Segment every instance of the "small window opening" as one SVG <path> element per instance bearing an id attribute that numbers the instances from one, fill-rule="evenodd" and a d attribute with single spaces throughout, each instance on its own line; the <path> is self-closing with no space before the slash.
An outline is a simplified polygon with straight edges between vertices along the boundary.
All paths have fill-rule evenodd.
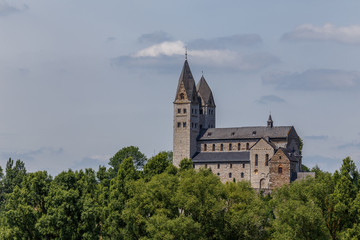
<path id="1" fill-rule="evenodd" d="M 186 127 L 186 122 L 183 122 L 183 127 Z"/>
<path id="2" fill-rule="evenodd" d="M 185 114 L 187 112 L 185 108 L 184 107 L 183 112 Z"/>
<path id="3" fill-rule="evenodd" d="M 181 122 L 177 122 L 177 127 L 180 128 L 181 126 Z"/>
<path id="4" fill-rule="evenodd" d="M 205 168 L 207 168 L 207 164 L 205 164 Z"/>
<path id="5" fill-rule="evenodd" d="M 230 168 L 232 168 L 232 164 L 230 164 Z"/>
<path id="6" fill-rule="evenodd" d="M 220 169 L 220 164 L 217 164 L 217 168 Z"/>
<path id="7" fill-rule="evenodd" d="M 210 136 L 213 134 L 210 132 L 209 131 L 207 135 Z"/>
<path id="8" fill-rule="evenodd" d="M 269 154 L 266 154 L 265 157 L 265 166 L 268 166 L 269 156 Z"/>
<path id="9" fill-rule="evenodd" d="M 229 178 L 232 178 L 232 173 L 230 171 L 229 175 Z"/>
<path id="10" fill-rule="evenodd" d="M 207 151 L 207 144 L 204 144 L 204 151 Z"/>
<path id="11" fill-rule="evenodd" d="M 180 114 L 181 113 L 181 109 L 177 109 L 177 112 Z"/>
<path id="12" fill-rule="evenodd" d="M 255 157 L 255 166 L 258 166 L 258 154 L 256 154 Z"/>
<path id="13" fill-rule="evenodd" d="M 223 144 L 221 144 L 220 149 L 222 152 L 223 150 Z"/>
<path id="14" fill-rule="evenodd" d="M 249 143 L 247 143 L 246 146 L 246 150 L 249 150 Z"/>
<path id="15" fill-rule="evenodd" d="M 243 168 L 245 168 L 245 164 L 243 164 Z"/>
<path id="16" fill-rule="evenodd" d="M 238 143 L 238 148 L 239 152 L 241 149 L 241 145 L 242 144 Z"/>
<path id="17" fill-rule="evenodd" d="M 278 167 L 278 173 L 281 174 L 282 174 L 282 167 Z"/>
<path id="18" fill-rule="evenodd" d="M 180 99 L 182 99 L 183 101 L 184 97 L 184 93 L 181 93 L 180 95 Z"/>
<path id="19" fill-rule="evenodd" d="M 215 144 L 213 144 L 212 147 L 212 151 L 215 151 Z"/>
<path id="20" fill-rule="evenodd" d="M 244 174 L 245 173 L 241 172 L 241 178 L 244 178 Z"/>
<path id="21" fill-rule="evenodd" d="M 229 151 L 233 150 L 232 149 L 232 144 L 230 142 L 229 147 Z"/>

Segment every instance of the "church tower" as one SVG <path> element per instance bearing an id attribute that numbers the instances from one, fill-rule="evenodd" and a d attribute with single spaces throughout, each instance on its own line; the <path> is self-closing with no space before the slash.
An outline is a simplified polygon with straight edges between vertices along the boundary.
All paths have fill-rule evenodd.
<path id="1" fill-rule="evenodd" d="M 194 78 L 193 78 L 187 59 L 185 60 L 179 80 L 177 88 L 176 95 L 174 103 L 173 141 L 173 164 L 177 167 L 179 167 L 180 161 L 185 158 L 192 158 L 196 152 L 197 148 L 196 140 L 199 134 L 200 129 L 199 118 L 200 111 L 199 106 L 199 97 L 196 90 Z"/>
<path id="2" fill-rule="evenodd" d="M 203 75 L 197 85 L 197 92 L 200 98 L 200 129 L 215 128 L 215 110 L 216 106 L 214 100 L 212 92 L 204 77 Z"/>

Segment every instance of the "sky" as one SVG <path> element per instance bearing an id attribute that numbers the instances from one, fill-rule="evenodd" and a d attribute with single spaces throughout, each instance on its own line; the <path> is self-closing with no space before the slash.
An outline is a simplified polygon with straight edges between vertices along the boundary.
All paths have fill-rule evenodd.
<path id="1" fill-rule="evenodd" d="M 191 70 L 196 81 L 200 80 L 202 73 L 212 89 L 217 108 L 217 127 L 265 126 L 270 111 L 275 125 L 293 125 L 304 142 L 303 163 L 310 167 L 317 165 L 325 171 L 333 172 L 341 166 L 342 159 L 349 156 L 360 166 L 360 14 L 360 1 L 305 0 L 301 1 L 289 0 L 255 1 L 231 0 L 217 1 L 213 0 L 183 1 L 160 0 L 106 1 L 82 0 L 0 0 L 0 165 L 4 168 L 9 157 L 23 160 L 28 171 L 45 170 L 54 175 L 70 168 L 74 170 L 89 168 L 97 169 L 99 165 L 108 166 L 109 158 L 123 147 L 135 145 L 149 158 L 159 152 L 172 150 L 173 102 L 186 48 Z"/>

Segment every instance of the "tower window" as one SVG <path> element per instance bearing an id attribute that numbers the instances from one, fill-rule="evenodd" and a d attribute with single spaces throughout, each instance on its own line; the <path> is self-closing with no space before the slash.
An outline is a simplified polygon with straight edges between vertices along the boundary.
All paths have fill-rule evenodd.
<path id="1" fill-rule="evenodd" d="M 177 112 L 180 114 L 181 113 L 181 109 L 177 109 Z"/>
<path id="2" fill-rule="evenodd" d="M 282 167 L 280 165 L 278 168 L 278 174 L 282 174 Z"/>
<path id="3" fill-rule="evenodd" d="M 241 172 L 241 178 L 244 178 L 244 174 L 245 173 Z"/>
<path id="4" fill-rule="evenodd" d="M 204 144 L 204 151 L 207 151 L 207 144 Z"/>
<path id="5" fill-rule="evenodd" d="M 233 150 L 232 149 L 232 144 L 230 142 L 229 147 L 229 151 Z"/>
<path id="6" fill-rule="evenodd" d="M 232 178 L 232 173 L 230 171 L 229 175 L 229 178 Z"/>
<path id="7" fill-rule="evenodd" d="M 221 144 L 220 149 L 222 152 L 223 150 L 223 144 Z"/>
<path id="8" fill-rule="evenodd" d="M 183 112 L 185 114 L 187 112 L 185 108 L 184 107 Z"/>
<path id="9" fill-rule="evenodd" d="M 230 164 L 230 168 L 232 168 L 232 164 Z"/>
<path id="10" fill-rule="evenodd" d="M 183 122 L 183 127 L 186 127 L 186 122 Z"/>
<path id="11" fill-rule="evenodd" d="M 177 122 L 177 127 L 180 128 L 181 126 L 181 122 Z"/>
<path id="12" fill-rule="evenodd" d="M 184 98 L 184 93 L 181 93 L 180 95 L 180 99 L 183 100 Z"/>
<path id="13" fill-rule="evenodd" d="M 265 166 L 268 166 L 269 156 L 269 154 L 266 154 L 265 157 Z"/>
<path id="14" fill-rule="evenodd" d="M 255 154 L 255 166 L 258 166 L 258 154 Z"/>
<path id="15" fill-rule="evenodd" d="M 243 164 L 243 168 L 245 168 L 245 164 Z"/>
<path id="16" fill-rule="evenodd" d="M 220 164 L 217 164 L 217 168 L 220 169 Z"/>
<path id="17" fill-rule="evenodd" d="M 246 146 L 246 150 L 249 150 L 249 143 L 247 143 Z"/>
<path id="18" fill-rule="evenodd" d="M 212 147 L 212 151 L 215 151 L 215 144 L 213 144 Z"/>
<path id="19" fill-rule="evenodd" d="M 238 143 L 238 148 L 239 152 L 241 149 L 241 145 L 242 144 Z"/>

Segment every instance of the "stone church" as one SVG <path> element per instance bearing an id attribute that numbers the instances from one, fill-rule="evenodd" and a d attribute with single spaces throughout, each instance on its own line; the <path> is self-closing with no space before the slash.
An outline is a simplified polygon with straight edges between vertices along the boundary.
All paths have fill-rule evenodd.
<path id="1" fill-rule="evenodd" d="M 178 167 L 182 159 L 191 157 L 195 169 L 204 168 L 210 168 L 224 183 L 230 181 L 250 181 L 252 187 L 256 189 L 271 190 L 284 184 L 289 183 L 301 175 L 302 158 L 300 149 L 301 141 L 293 126 L 275 126 L 270 114 L 265 126 L 225 128 L 216 128 L 216 104 L 211 90 L 203 75 L 196 86 L 187 59 L 185 60 L 178 83 L 174 104 L 173 133 L 173 164 Z"/>

